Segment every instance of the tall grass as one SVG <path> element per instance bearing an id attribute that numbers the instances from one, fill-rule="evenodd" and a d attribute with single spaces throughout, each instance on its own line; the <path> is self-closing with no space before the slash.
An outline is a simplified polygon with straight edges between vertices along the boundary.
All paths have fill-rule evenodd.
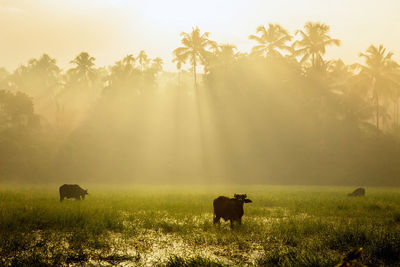
<path id="1" fill-rule="evenodd" d="M 137 265 L 197 266 L 243 265 L 278 266 L 331 266 L 340 261 L 341 256 L 354 248 L 363 247 L 363 255 L 360 261 L 366 264 L 400 265 L 400 189 L 368 188 L 365 198 L 349 198 L 345 195 L 352 189 L 339 187 L 281 187 L 277 186 L 211 187 L 168 186 L 112 187 L 89 186 L 89 195 L 85 201 L 68 200 L 59 203 L 57 187 L 42 187 L 3 188 L 0 192 L 0 264 L 27 265 L 55 265 L 88 263 L 96 265 L 126 263 Z M 219 195 L 231 195 L 245 192 L 254 203 L 246 204 L 243 225 L 231 230 L 228 222 L 216 227 L 212 223 L 212 200 Z"/>

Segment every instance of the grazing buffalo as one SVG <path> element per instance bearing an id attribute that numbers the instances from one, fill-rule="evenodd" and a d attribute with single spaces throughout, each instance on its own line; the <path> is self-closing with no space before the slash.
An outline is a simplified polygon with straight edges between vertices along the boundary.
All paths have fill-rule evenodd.
<path id="1" fill-rule="evenodd" d="M 213 224 L 220 223 L 220 218 L 223 218 L 225 221 L 230 220 L 230 225 L 233 229 L 233 222 L 236 221 L 241 225 L 241 219 L 244 213 L 243 207 L 244 203 L 251 203 L 252 201 L 248 199 L 246 194 L 234 194 L 234 198 L 230 198 L 223 196 L 216 198 L 213 202 L 214 211 L 214 215 Z"/>
<path id="2" fill-rule="evenodd" d="M 59 190 L 60 196 L 60 202 L 63 201 L 64 198 L 74 198 L 77 200 L 83 200 L 88 193 L 88 191 L 83 189 L 78 185 L 74 184 L 65 184 L 61 186 L 60 186 Z"/>
<path id="3" fill-rule="evenodd" d="M 354 192 L 348 194 L 348 196 L 352 196 L 357 197 L 365 196 L 365 189 L 363 188 L 357 188 L 357 189 L 353 191 Z"/>

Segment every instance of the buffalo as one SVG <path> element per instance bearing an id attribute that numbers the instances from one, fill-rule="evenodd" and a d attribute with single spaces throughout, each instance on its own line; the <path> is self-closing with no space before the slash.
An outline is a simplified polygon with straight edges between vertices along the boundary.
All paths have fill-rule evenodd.
<path id="1" fill-rule="evenodd" d="M 224 196 L 220 196 L 213 201 L 214 215 L 213 224 L 220 223 L 220 218 L 224 218 L 224 221 L 230 220 L 230 227 L 233 228 L 234 220 L 241 224 L 241 219 L 244 213 L 243 207 L 244 203 L 252 203 L 251 199 L 247 199 L 247 194 L 234 194 L 234 198 L 229 198 Z"/>
<path id="2" fill-rule="evenodd" d="M 358 188 L 356 189 L 351 193 L 348 194 L 348 196 L 355 197 L 360 197 L 365 196 L 365 189 L 363 188 Z"/>
<path id="3" fill-rule="evenodd" d="M 363 248 L 361 247 L 359 248 L 354 249 L 348 253 L 343 257 L 341 262 L 339 264 L 335 265 L 335 267 L 339 267 L 356 266 L 366 266 L 358 262 L 360 259 L 362 255 Z"/>
<path id="4" fill-rule="evenodd" d="M 84 200 L 86 194 L 87 195 L 88 194 L 88 190 L 86 190 L 82 189 L 79 185 L 73 184 L 65 184 L 61 186 L 60 186 L 59 190 L 60 196 L 60 202 L 62 202 L 64 198 L 74 198 L 77 200 Z"/>

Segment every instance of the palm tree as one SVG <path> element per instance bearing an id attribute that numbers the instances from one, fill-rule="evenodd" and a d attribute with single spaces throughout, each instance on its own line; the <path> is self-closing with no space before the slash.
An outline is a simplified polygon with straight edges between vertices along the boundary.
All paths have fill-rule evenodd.
<path id="1" fill-rule="evenodd" d="M 371 45 L 366 51 L 365 53 L 360 53 L 359 56 L 365 58 L 365 65 L 358 64 L 357 66 L 361 69 L 360 75 L 362 75 L 368 79 L 373 97 L 375 101 L 376 117 L 376 127 L 379 132 L 380 126 L 379 121 L 381 116 L 380 111 L 380 98 L 383 93 L 389 94 L 388 90 L 393 83 L 392 76 L 396 70 L 400 66 L 392 59 L 393 53 L 390 51 L 386 51 L 382 44 L 378 47 Z"/>
<path id="2" fill-rule="evenodd" d="M 181 73 L 182 65 L 186 63 L 186 61 L 183 57 L 182 55 L 176 54 L 176 50 L 174 50 L 173 55 L 174 53 L 174 58 L 172 60 L 173 63 L 176 63 L 176 67 L 178 71 L 178 85 L 180 88 Z"/>
<path id="3" fill-rule="evenodd" d="M 181 69 L 183 64 L 187 63 L 186 62 L 181 55 L 177 55 L 175 52 L 177 51 L 175 49 L 174 54 L 174 58 L 172 60 L 173 63 L 176 63 L 176 67 L 179 72 L 180 72 Z"/>
<path id="4" fill-rule="evenodd" d="M 140 66 L 142 72 L 147 68 L 147 64 L 148 65 L 150 60 L 147 55 L 145 51 L 141 50 L 139 54 L 136 60 L 137 60 Z"/>
<path id="5" fill-rule="evenodd" d="M 346 65 L 341 59 L 336 59 L 338 60 L 332 60 L 327 62 L 327 67 L 326 69 L 328 74 L 328 78 L 330 83 L 330 87 L 334 90 L 341 90 L 345 87 L 349 87 L 349 82 L 353 76 L 354 74 L 352 70 L 351 66 Z"/>
<path id="6" fill-rule="evenodd" d="M 58 75 L 60 74 L 61 70 L 57 65 L 56 63 L 56 59 L 52 58 L 48 55 L 47 54 L 43 54 L 39 59 L 40 60 L 32 60 L 29 62 L 35 69 L 46 77 L 45 84 L 46 82 L 46 86 L 54 86 L 56 82 L 57 84 Z"/>
<path id="7" fill-rule="evenodd" d="M 131 69 L 133 69 L 135 66 L 136 61 L 135 57 L 131 54 L 130 54 L 126 56 L 125 56 L 122 61 L 124 64 L 126 66 Z"/>
<path id="8" fill-rule="evenodd" d="M 174 50 L 174 55 L 179 56 L 185 63 L 188 58 L 192 67 L 194 78 L 194 85 L 197 90 L 197 66 L 201 64 L 202 65 L 206 65 L 208 59 L 211 53 L 211 52 L 206 49 L 209 47 L 216 47 L 216 43 L 210 40 L 209 37 L 210 33 L 208 32 L 201 34 L 199 28 L 197 27 L 192 29 L 192 32 L 190 33 L 181 32 L 182 39 L 181 42 L 183 45 L 183 47 L 180 47 Z"/>
<path id="9" fill-rule="evenodd" d="M 392 99 L 394 108 L 393 115 L 394 113 L 393 119 L 394 123 L 393 124 L 395 129 L 398 129 L 399 123 L 399 109 L 400 89 L 400 68 L 396 68 L 398 69 L 394 71 L 393 76 L 393 81 L 394 81 L 392 89 Z"/>
<path id="10" fill-rule="evenodd" d="M 152 60 L 152 66 L 151 68 L 157 72 L 159 72 L 163 70 L 163 59 L 159 58 L 161 57 L 157 57 Z"/>
<path id="11" fill-rule="evenodd" d="M 299 34 L 301 35 L 301 40 L 296 41 L 293 45 L 299 49 L 295 51 L 296 55 L 302 56 L 300 62 L 303 63 L 311 57 L 311 64 L 312 68 L 320 68 L 323 62 L 322 56 L 326 53 L 326 47 L 333 45 L 339 46 L 341 43 L 339 39 L 334 39 L 329 35 L 330 27 L 323 23 L 319 23 L 307 22 L 304 27 L 304 30 L 300 30 L 296 31 L 296 35 Z"/>
<path id="12" fill-rule="evenodd" d="M 76 65 L 76 67 L 69 70 L 68 72 L 72 75 L 74 80 L 85 85 L 90 85 L 96 77 L 97 73 L 95 67 L 94 69 L 95 62 L 94 64 L 95 58 L 91 56 L 86 52 L 82 52 L 71 61 L 69 62 L 72 64 Z"/>
<path id="13" fill-rule="evenodd" d="M 366 99 L 367 94 L 359 81 L 360 77 L 354 74 L 353 67 L 346 64 L 340 59 L 327 62 L 327 75 L 330 92 L 335 96 L 334 99 L 336 100 L 338 113 L 341 117 L 343 122 L 347 122 L 349 126 L 358 128 L 365 127 L 370 127 L 371 124 L 367 121 L 373 116 L 373 107 Z"/>
<path id="14" fill-rule="evenodd" d="M 227 71 L 229 66 L 233 64 L 237 59 L 238 55 L 235 50 L 238 48 L 234 45 L 228 44 L 222 44 L 217 46 L 212 56 L 209 61 L 207 68 L 209 71 L 209 68 L 215 68 L 215 69 L 219 68 L 226 72 Z"/>
<path id="15" fill-rule="evenodd" d="M 237 50 L 237 48 L 235 45 L 227 44 L 223 44 L 218 46 L 218 50 L 216 54 L 221 64 L 225 66 L 225 67 L 228 65 L 233 63 L 236 59 L 237 54 L 236 54 L 235 50 Z"/>
<path id="16" fill-rule="evenodd" d="M 267 30 L 264 26 L 260 26 L 255 30 L 261 36 L 254 35 L 250 35 L 249 39 L 257 42 L 259 44 L 252 48 L 252 54 L 275 57 L 273 56 L 281 56 L 280 52 L 285 50 L 289 52 L 290 48 L 286 43 L 292 40 L 292 36 L 283 27 L 278 24 L 269 24 Z"/>
<path id="17" fill-rule="evenodd" d="M 56 63 L 56 59 L 51 58 L 48 54 L 43 54 L 40 58 L 36 59 L 30 59 L 25 67 L 24 64 L 18 68 L 10 78 L 11 86 L 18 90 L 22 91 L 27 92 L 32 95 L 37 99 L 51 95 L 54 96 L 60 84 L 60 76 L 61 70 Z"/>
<path id="18" fill-rule="evenodd" d="M 8 82 L 7 80 L 10 75 L 8 71 L 5 68 L 1 67 L 0 68 L 0 90 L 3 90 L 7 88 L 8 86 Z"/>
<path id="19" fill-rule="evenodd" d="M 137 76 L 135 75 L 139 72 L 138 71 L 135 67 L 135 63 L 136 61 L 135 57 L 131 54 L 130 54 L 126 56 L 121 60 L 116 62 L 115 63 L 114 65 L 110 67 L 110 73 L 107 78 L 109 85 L 122 84 L 124 84 L 121 86 L 124 86 L 128 84 L 133 82 L 133 81 Z"/>

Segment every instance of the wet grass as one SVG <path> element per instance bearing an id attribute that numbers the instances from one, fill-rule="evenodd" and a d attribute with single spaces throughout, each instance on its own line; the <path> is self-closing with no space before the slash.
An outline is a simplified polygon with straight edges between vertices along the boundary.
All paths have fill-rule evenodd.
<path id="1" fill-rule="evenodd" d="M 343 255 L 355 248 L 362 247 L 364 251 L 359 263 L 392 266 L 400 265 L 400 189 L 386 188 L 367 188 L 367 195 L 363 198 L 350 198 L 346 195 L 352 188 L 336 187 L 280 187 L 276 186 L 212 187 L 167 186 L 113 187 L 88 186 L 90 195 L 83 201 L 70 200 L 59 203 L 57 186 L 35 187 L 3 187 L 0 191 L 0 265 L 39 266 L 87 265 L 178 266 L 240 266 L 247 265 L 270 266 L 332 266 L 338 263 Z M 234 193 L 246 193 L 254 202 L 246 205 L 243 225 L 231 231 L 228 221 L 219 226 L 212 225 L 212 200 L 220 195 L 230 196 Z"/>

